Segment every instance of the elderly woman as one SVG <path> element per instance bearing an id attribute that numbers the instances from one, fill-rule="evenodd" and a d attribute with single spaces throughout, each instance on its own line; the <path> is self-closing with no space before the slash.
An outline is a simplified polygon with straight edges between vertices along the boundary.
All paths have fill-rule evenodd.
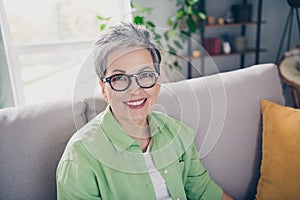
<path id="1" fill-rule="evenodd" d="M 198 154 L 193 142 L 194 131 L 181 122 L 158 112 L 151 111 L 157 100 L 161 85 L 160 68 L 161 56 L 150 32 L 142 26 L 136 26 L 130 23 L 123 23 L 111 27 L 97 40 L 95 52 L 96 58 L 96 72 L 100 80 L 99 82 L 104 99 L 108 102 L 107 108 L 88 124 L 80 130 L 71 138 L 59 163 L 57 170 L 57 199 L 201 199 L 230 199 L 210 177 L 198 159 Z"/>

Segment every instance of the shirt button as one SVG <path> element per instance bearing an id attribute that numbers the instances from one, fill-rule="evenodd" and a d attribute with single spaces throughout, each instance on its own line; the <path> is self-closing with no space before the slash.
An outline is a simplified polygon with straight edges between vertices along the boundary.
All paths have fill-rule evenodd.
<path id="1" fill-rule="evenodd" d="M 164 173 L 167 174 L 168 172 L 168 170 L 164 170 Z"/>
<path id="2" fill-rule="evenodd" d="M 178 200 L 180 200 L 180 198 L 175 199 Z"/>

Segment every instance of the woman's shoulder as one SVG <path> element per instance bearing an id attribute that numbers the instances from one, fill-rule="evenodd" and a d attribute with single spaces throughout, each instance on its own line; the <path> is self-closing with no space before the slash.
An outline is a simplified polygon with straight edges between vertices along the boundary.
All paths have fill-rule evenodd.
<path id="1" fill-rule="evenodd" d="M 76 131 L 73 135 L 69 140 L 66 146 L 63 156 L 64 159 L 68 160 L 72 160 L 73 157 L 82 154 L 82 155 L 87 154 L 89 154 L 88 149 L 87 147 L 94 142 L 95 142 L 96 137 L 97 137 L 101 136 L 100 132 L 101 132 L 99 124 L 99 120 L 95 117 L 94 119 Z"/>

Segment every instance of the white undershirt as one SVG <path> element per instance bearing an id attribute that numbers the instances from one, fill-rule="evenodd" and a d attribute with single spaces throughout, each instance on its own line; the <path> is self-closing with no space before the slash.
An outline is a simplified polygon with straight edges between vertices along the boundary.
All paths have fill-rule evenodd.
<path id="1" fill-rule="evenodd" d="M 150 152 L 150 144 L 149 144 L 145 153 L 143 153 L 150 177 L 155 191 L 156 197 L 157 200 L 171 200 L 171 198 L 167 187 L 164 179 L 159 172 L 154 163 Z"/>

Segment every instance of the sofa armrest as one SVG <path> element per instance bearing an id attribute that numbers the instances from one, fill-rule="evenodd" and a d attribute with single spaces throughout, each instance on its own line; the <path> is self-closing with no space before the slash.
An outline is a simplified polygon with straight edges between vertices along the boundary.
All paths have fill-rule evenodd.
<path id="1" fill-rule="evenodd" d="M 84 102 L 79 102 L 72 105 L 72 101 L 59 102 L 28 106 L 0 109 L 0 192 L 0 199 L 56 199 L 56 187 L 55 180 L 56 168 L 59 160 L 69 139 L 77 129 L 85 124 L 85 118 L 84 114 L 85 106 Z"/>

